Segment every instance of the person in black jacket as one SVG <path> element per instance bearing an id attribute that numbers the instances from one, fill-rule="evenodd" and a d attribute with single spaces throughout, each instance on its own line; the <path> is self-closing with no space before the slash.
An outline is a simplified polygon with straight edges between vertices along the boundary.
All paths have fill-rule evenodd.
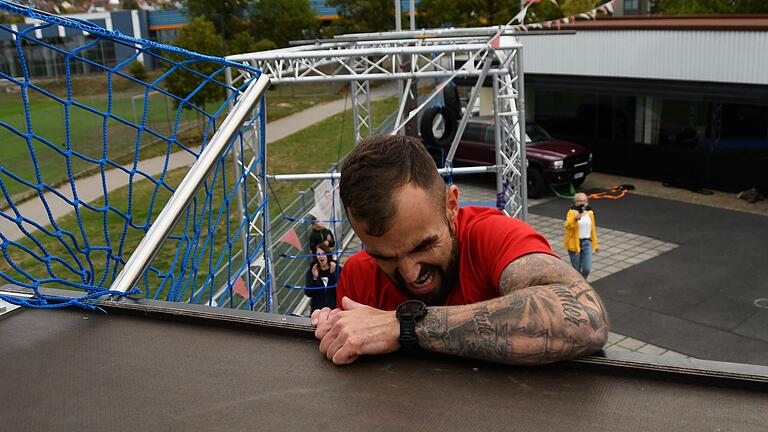
<path id="1" fill-rule="evenodd" d="M 337 277 L 341 270 L 341 266 L 337 266 L 336 262 L 330 259 L 321 249 L 317 248 L 314 253 L 318 254 L 313 259 L 313 263 L 307 271 L 305 289 L 305 293 L 311 300 L 311 311 L 326 308 L 336 309 L 336 291 Z"/>
<path id="2" fill-rule="evenodd" d="M 332 249 L 335 245 L 335 240 L 333 234 L 329 229 L 325 228 L 321 221 L 315 218 L 312 218 L 312 226 L 309 235 L 309 243 L 310 253 L 315 253 L 316 249 L 320 248 L 323 252 L 328 254 L 332 253 Z M 333 260 L 332 256 L 330 260 Z"/>

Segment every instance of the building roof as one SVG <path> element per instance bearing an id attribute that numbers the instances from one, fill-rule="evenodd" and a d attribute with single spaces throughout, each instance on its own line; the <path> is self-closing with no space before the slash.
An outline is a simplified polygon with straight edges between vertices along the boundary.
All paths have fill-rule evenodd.
<path id="1" fill-rule="evenodd" d="M 711 30 L 748 31 L 761 30 L 768 31 L 768 15 L 707 15 L 685 16 L 645 16 L 601 17 L 595 20 L 577 20 L 568 24 L 561 24 L 560 29 L 577 30 Z"/>

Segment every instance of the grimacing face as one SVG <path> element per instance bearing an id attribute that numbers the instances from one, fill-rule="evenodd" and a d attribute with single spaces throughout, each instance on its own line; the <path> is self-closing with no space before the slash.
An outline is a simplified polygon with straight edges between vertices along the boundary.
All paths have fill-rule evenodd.
<path id="1" fill-rule="evenodd" d="M 446 194 L 444 203 L 437 203 L 435 197 L 428 191 L 410 184 L 405 184 L 392 199 L 397 211 L 389 226 L 389 230 L 380 237 L 368 235 L 365 231 L 365 222 L 350 216 L 351 225 L 363 242 L 367 252 L 398 289 L 412 298 L 421 300 L 430 305 L 440 304 L 450 292 L 456 280 L 458 269 L 458 246 L 455 233 L 455 224 L 459 206 L 459 194 L 457 186 L 450 186 Z"/>

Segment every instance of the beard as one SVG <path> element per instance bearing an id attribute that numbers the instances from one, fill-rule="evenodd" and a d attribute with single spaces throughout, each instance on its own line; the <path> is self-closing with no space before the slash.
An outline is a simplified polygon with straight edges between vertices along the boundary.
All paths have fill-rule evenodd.
<path id="1" fill-rule="evenodd" d="M 438 266 L 426 265 L 422 265 L 422 273 L 432 271 L 440 278 L 440 284 L 428 293 L 417 295 L 409 290 L 405 281 L 398 271 L 395 273 L 393 283 L 400 292 L 410 298 L 422 301 L 430 306 L 437 306 L 443 304 L 453 289 L 458 278 L 459 247 L 454 227 L 447 223 L 449 229 L 451 240 L 451 250 L 447 268 L 442 268 Z"/>

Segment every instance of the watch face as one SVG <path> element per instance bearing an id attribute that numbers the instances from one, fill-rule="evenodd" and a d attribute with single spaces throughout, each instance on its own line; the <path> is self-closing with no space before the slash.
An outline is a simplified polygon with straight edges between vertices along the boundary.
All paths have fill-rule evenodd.
<path id="1" fill-rule="evenodd" d="M 399 305 L 398 310 L 399 313 L 405 315 L 415 315 L 421 312 L 425 307 L 424 303 L 417 301 L 408 301 L 403 303 Z"/>

